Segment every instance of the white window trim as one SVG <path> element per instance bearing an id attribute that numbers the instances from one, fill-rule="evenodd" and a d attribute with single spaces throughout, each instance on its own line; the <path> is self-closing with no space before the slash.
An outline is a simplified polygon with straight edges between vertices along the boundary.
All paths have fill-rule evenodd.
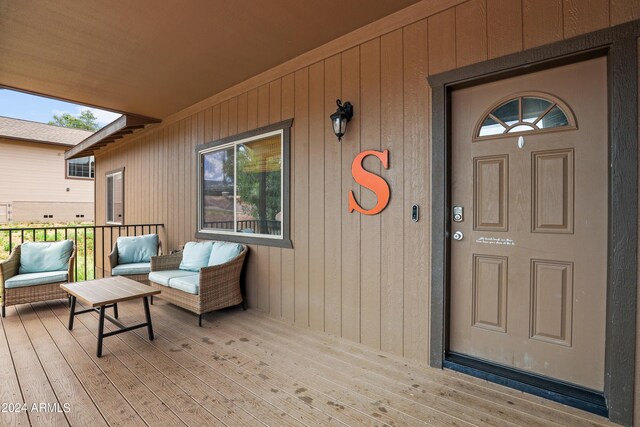
<path id="1" fill-rule="evenodd" d="M 105 186 L 107 187 L 105 193 L 105 223 L 111 225 L 123 225 L 124 221 L 109 221 L 108 218 L 108 181 L 110 177 L 114 179 L 117 175 L 121 175 L 123 204 L 123 212 L 122 216 L 124 220 L 124 168 L 116 171 L 110 172 L 105 175 Z M 114 201 L 112 207 L 112 212 L 115 216 L 115 195 L 113 199 Z M 111 182 L 115 183 L 115 179 Z M 114 196 L 115 193 L 112 189 Z"/>
<path id="2" fill-rule="evenodd" d="M 72 159 L 68 160 L 65 161 L 65 178 L 68 179 L 92 180 L 95 180 L 95 159 L 94 157 L 93 164 L 94 164 L 93 171 L 93 176 L 88 177 L 71 175 L 69 169 L 71 162 Z M 89 162 L 89 167 L 90 173 L 91 175 L 91 159 Z M 87 156 L 86 157 L 92 158 L 95 156 Z"/>

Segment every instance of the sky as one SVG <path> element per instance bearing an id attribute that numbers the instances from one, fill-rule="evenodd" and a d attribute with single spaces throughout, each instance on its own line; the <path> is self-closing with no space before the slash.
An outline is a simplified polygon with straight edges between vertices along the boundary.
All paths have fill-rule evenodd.
<path id="1" fill-rule="evenodd" d="M 0 88 L 0 116 L 20 119 L 43 123 L 47 123 L 52 120 L 54 115 L 60 115 L 64 113 L 68 113 L 74 116 L 78 116 L 82 110 L 91 110 L 97 119 L 101 128 L 118 118 L 120 114 L 95 108 L 28 94 L 16 91 Z"/>

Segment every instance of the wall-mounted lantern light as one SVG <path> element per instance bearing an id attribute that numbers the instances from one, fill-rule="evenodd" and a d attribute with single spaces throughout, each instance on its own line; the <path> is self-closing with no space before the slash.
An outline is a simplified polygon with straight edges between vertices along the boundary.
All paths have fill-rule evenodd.
<path id="1" fill-rule="evenodd" d="M 351 103 L 347 102 L 343 105 L 339 98 L 336 102 L 338 107 L 335 113 L 331 114 L 330 118 L 331 120 L 334 132 L 340 142 L 342 137 L 345 133 L 347 125 L 353 115 L 353 107 Z"/>

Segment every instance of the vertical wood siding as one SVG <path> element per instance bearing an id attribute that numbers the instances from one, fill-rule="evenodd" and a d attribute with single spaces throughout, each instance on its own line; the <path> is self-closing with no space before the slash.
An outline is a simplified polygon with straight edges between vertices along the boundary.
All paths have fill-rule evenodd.
<path id="1" fill-rule="evenodd" d="M 164 251 L 176 249 L 194 237 L 196 222 L 196 145 L 292 117 L 290 226 L 294 250 L 251 245 L 244 278 L 249 305 L 296 325 L 327 332 L 426 363 L 428 358 L 430 250 L 430 93 L 426 79 L 427 75 L 548 43 L 640 17 L 640 4 L 633 0 L 564 1 L 560 0 L 472 0 L 449 2 L 453 7 L 390 31 L 382 19 L 379 32 L 362 43 L 349 44 L 347 36 L 342 52 L 315 59 L 291 74 L 287 72 L 185 118 L 144 131 L 97 153 L 96 200 L 97 224 L 104 223 L 104 173 L 125 166 L 125 215 L 128 223 L 165 223 Z M 374 205 L 376 196 L 352 182 L 351 163 L 358 152 L 365 149 L 390 149 L 390 168 L 384 171 L 376 159 L 367 159 L 364 166 L 387 179 L 391 187 L 391 203 L 380 215 L 368 216 L 347 212 L 349 189 L 365 207 Z M 335 110 L 337 98 L 354 103 L 355 113 L 341 144 L 334 137 L 328 117 Z M 411 205 L 420 204 L 421 219 L 417 224 L 410 220 Z"/>

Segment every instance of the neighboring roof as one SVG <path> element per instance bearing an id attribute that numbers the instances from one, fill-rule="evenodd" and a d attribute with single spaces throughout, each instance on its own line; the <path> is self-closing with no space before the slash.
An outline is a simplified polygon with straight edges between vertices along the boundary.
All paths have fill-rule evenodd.
<path id="1" fill-rule="evenodd" d="M 53 125 L 5 117 L 0 116 L 0 137 L 23 140 L 42 143 L 70 146 L 74 146 L 87 138 L 94 133 L 90 131 L 62 127 Z"/>
<path id="2" fill-rule="evenodd" d="M 133 132 L 138 129 L 144 128 L 146 125 L 159 122 L 160 120 L 144 117 L 132 115 L 122 115 L 122 116 L 95 133 L 90 135 L 80 143 L 65 152 L 65 159 L 71 159 L 94 155 L 95 151 L 106 145 L 111 143 Z"/>
<path id="3" fill-rule="evenodd" d="M 274 1 L 246 0 L 237 1 L 215 0 L 185 2 L 178 0 L 151 0 L 90 2 L 90 6 L 71 0 L 34 0 L 30 1 L 0 1 L 0 85 L 12 88 L 105 109 L 163 119 L 194 104 L 335 39 L 413 4 L 419 0 L 325 0 L 321 1 L 281 0 Z"/>

